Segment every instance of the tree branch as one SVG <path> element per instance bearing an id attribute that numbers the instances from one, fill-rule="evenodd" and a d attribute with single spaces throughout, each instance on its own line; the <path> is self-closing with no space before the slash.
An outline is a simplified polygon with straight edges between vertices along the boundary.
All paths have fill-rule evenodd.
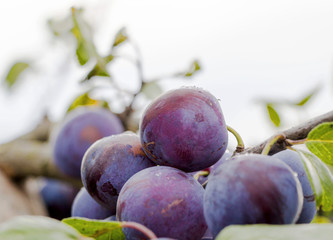
<path id="1" fill-rule="evenodd" d="M 72 178 L 65 175 L 60 172 L 53 163 L 51 146 L 49 144 L 48 139 L 53 125 L 46 116 L 37 127 L 30 132 L 10 142 L 0 145 L 0 168 L 9 178 L 24 178 L 30 176 L 43 176 L 49 178 L 53 178 L 65 181 L 73 185 L 78 187 L 82 186 L 81 180 Z"/>
<path id="2" fill-rule="evenodd" d="M 333 122 L 333 111 L 331 111 L 327 113 L 319 116 L 299 125 L 286 130 L 279 133 L 277 133 L 277 135 L 281 134 L 285 136 L 285 139 L 280 139 L 280 140 L 276 142 L 272 148 L 269 154 L 273 154 L 282 150 L 286 149 L 287 144 L 285 140 L 286 139 L 297 140 L 305 139 L 310 131 L 315 127 L 320 124 L 326 122 Z M 267 140 L 256 146 L 252 147 L 246 149 L 242 154 L 249 153 L 261 153 L 264 148 L 266 144 L 271 138 Z"/>
<path id="3" fill-rule="evenodd" d="M 4 144 L 0 146 L 0 168 L 6 173 L 8 177 L 15 178 L 23 178 L 29 176 L 42 176 L 50 178 L 54 178 L 68 182 L 75 186 L 82 186 L 81 180 L 68 177 L 61 173 L 56 167 L 53 163 L 52 158 L 52 153 L 51 148 L 47 142 L 41 142 L 33 140 L 26 140 L 18 139 L 11 142 Z"/>

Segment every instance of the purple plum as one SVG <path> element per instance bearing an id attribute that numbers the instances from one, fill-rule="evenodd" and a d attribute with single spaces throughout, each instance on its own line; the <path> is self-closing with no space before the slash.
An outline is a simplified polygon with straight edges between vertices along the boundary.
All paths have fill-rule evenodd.
<path id="1" fill-rule="evenodd" d="M 124 131 L 122 124 L 118 117 L 108 110 L 103 108 L 91 107 L 78 107 L 69 113 L 62 124 L 58 127 L 58 131 L 54 134 L 56 134 L 54 142 L 54 158 L 56 166 L 64 173 L 73 177 L 80 178 L 80 171 L 82 158 L 85 152 L 91 144 L 92 144 L 97 140 L 104 137 L 120 133 Z"/>
<path id="2" fill-rule="evenodd" d="M 192 176 L 178 169 L 166 166 L 157 166 L 142 170 L 134 175 L 126 182 L 119 195 L 116 214 L 119 221 L 131 221 L 140 223 L 153 231 L 157 237 L 165 237 L 174 238 L 182 240 L 200 240 L 206 231 L 207 227 L 203 214 L 203 203 L 204 189 Z M 127 239 L 141 239 L 142 235 L 138 231 L 131 229 L 123 229 Z"/>
<path id="3" fill-rule="evenodd" d="M 92 198 L 83 186 L 76 196 L 73 203 L 71 210 L 71 216 L 74 217 L 83 217 L 91 219 L 104 219 L 111 216 L 112 215 L 116 213 L 111 211 L 103 207 Z"/>
<path id="4" fill-rule="evenodd" d="M 316 209 L 316 205 L 314 193 L 310 182 L 303 164 L 298 153 L 294 151 L 288 149 L 283 151 L 282 151 L 273 155 L 274 157 L 278 158 L 287 164 L 293 171 L 297 173 L 297 176 L 301 184 L 303 192 L 303 206 L 302 211 L 299 218 L 296 223 L 310 223 L 315 216 L 317 211 Z"/>
<path id="5" fill-rule="evenodd" d="M 46 179 L 45 183 L 41 189 L 40 193 L 46 208 L 50 217 L 60 220 L 67 217 L 71 217 L 71 207 L 75 197 L 79 190 L 79 189 L 65 182 L 59 180 L 51 179 Z"/>
<path id="6" fill-rule="evenodd" d="M 290 167 L 279 159 L 274 157 L 256 154 L 248 154 L 246 155 L 239 155 L 220 165 L 209 177 L 205 192 L 204 203 L 204 212 L 207 225 L 215 238 L 225 226 L 236 224 L 256 224 L 260 223 L 273 224 L 288 224 L 295 223 L 298 218 L 302 208 L 303 200 L 302 189 L 299 181 Z"/>
<path id="7" fill-rule="evenodd" d="M 204 169 L 216 163 L 222 156 L 226 149 L 228 141 L 228 136 L 227 129 L 220 105 L 218 101 L 213 95 L 206 91 L 199 88 L 191 87 L 185 87 L 167 92 L 156 99 L 146 108 L 140 123 L 140 132 L 141 142 L 148 157 L 159 165 L 169 166 L 177 168 L 187 172 L 192 172 Z"/>
<path id="8" fill-rule="evenodd" d="M 130 132 L 125 132 L 123 133 L 103 138 L 95 142 L 86 152 L 83 158 L 81 172 L 83 185 L 84 185 L 91 196 L 104 207 L 109 209 L 115 212 L 118 195 L 122 187 L 130 177 L 141 170 L 155 165 L 146 155 L 143 150 L 138 135 Z"/>

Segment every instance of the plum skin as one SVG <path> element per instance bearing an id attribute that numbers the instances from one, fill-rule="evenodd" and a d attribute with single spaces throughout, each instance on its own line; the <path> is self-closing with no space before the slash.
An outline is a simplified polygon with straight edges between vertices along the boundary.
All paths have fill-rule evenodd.
<path id="1" fill-rule="evenodd" d="M 122 221 L 133 221 L 142 224 L 153 231 L 157 237 L 166 237 L 178 239 L 189 239 L 193 240 L 200 239 L 204 234 L 207 228 L 203 214 L 203 203 L 204 189 L 192 176 L 178 169 L 166 166 L 157 166 L 142 170 L 134 175 L 126 182 L 119 195 L 117 206 L 117 220 Z M 123 229 L 127 239 L 141 239 L 142 236 L 139 232 L 132 229 Z"/>
<path id="2" fill-rule="evenodd" d="M 127 180 L 138 171 L 149 167 L 156 166 L 145 154 L 142 148 L 138 135 L 130 132 L 124 132 L 124 133 L 102 138 L 89 147 L 84 156 L 82 161 L 81 174 L 83 184 L 91 196 L 99 203 L 103 206 L 115 212 L 119 192 Z"/>
<path id="3" fill-rule="evenodd" d="M 140 135 L 141 141 L 147 156 L 159 165 L 171 166 L 187 172 L 192 172 L 204 169 L 212 165 L 218 161 L 226 150 L 228 139 L 227 129 L 220 105 L 218 101 L 213 95 L 206 91 L 198 88 L 190 87 L 185 87 L 167 92 L 156 99 L 146 108 L 140 123 Z"/>
<path id="4" fill-rule="evenodd" d="M 67 217 L 71 217 L 71 207 L 77 193 L 80 190 L 67 183 L 59 180 L 51 179 L 46 179 L 45 184 L 40 190 L 40 194 L 50 217 L 60 220 Z"/>
<path id="5" fill-rule="evenodd" d="M 103 207 L 92 198 L 89 194 L 84 187 L 82 187 L 79 192 L 76 196 L 73 202 L 71 209 L 71 216 L 74 217 L 83 217 L 91 219 L 104 219 L 109 217 L 113 215 L 114 213 L 107 209 Z"/>
<path id="6" fill-rule="evenodd" d="M 282 151 L 273 155 L 274 157 L 278 158 L 287 164 L 293 171 L 297 173 L 297 176 L 301 184 L 303 192 L 303 205 L 301 213 L 299 218 L 296 223 L 310 223 L 315 216 L 317 211 L 314 193 L 310 182 L 303 164 L 298 153 L 292 150 L 287 149 L 287 150 Z"/>
<path id="7" fill-rule="evenodd" d="M 276 224 L 290 224 L 295 222 L 299 216 L 303 204 L 302 190 L 299 181 L 289 166 L 275 157 L 256 154 L 249 154 L 247 155 L 239 155 L 224 163 L 217 168 L 209 177 L 204 199 L 204 213 L 207 224 L 214 237 L 226 226 L 234 224 L 255 224 L 259 223 Z"/>
<path id="8" fill-rule="evenodd" d="M 76 178 L 80 178 L 80 172 L 82 157 L 90 145 L 100 138 L 120 133 L 124 131 L 122 124 L 118 117 L 108 110 L 103 108 L 91 107 L 78 107 L 70 112 L 65 118 L 63 122 L 58 127 L 58 131 L 55 131 L 54 136 L 54 141 L 53 152 L 55 164 L 63 173 Z"/>

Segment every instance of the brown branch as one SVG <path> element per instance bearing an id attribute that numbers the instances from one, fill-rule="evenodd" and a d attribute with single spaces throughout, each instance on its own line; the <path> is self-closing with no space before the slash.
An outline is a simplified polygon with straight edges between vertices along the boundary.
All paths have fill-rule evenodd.
<path id="1" fill-rule="evenodd" d="M 53 125 L 46 116 L 37 127 L 30 132 L 22 136 L 7 143 L 0 145 L 0 169 L 9 177 L 15 179 L 25 178 L 31 176 L 43 176 L 49 178 L 53 178 L 65 181 L 75 186 L 82 186 L 81 180 L 72 178 L 65 175 L 60 172 L 53 163 L 51 145 L 50 147 L 48 140 Z"/>
<path id="2" fill-rule="evenodd" d="M 14 178 L 24 178 L 28 176 L 42 176 L 50 178 L 54 178 L 68 182 L 78 187 L 82 185 L 81 180 L 68 177 L 63 174 L 57 169 L 53 163 L 52 158 L 52 152 L 50 147 L 47 142 L 41 142 L 33 140 L 26 140 L 18 139 L 11 142 L 4 144 L 0 146 L 0 167 L 9 177 Z"/>
<path id="3" fill-rule="evenodd" d="M 300 140 L 306 138 L 308 134 L 313 128 L 322 123 L 327 122 L 332 122 L 333 120 L 333 111 L 331 111 L 327 113 L 319 116 L 299 125 L 286 130 L 276 134 L 281 134 L 285 136 L 285 139 L 280 139 L 272 148 L 270 152 L 270 154 L 274 154 L 275 153 L 283 150 L 287 148 L 288 143 L 284 140 L 287 139 L 296 140 Z M 256 146 L 247 149 L 241 154 L 250 153 L 261 153 L 266 144 L 271 138 L 267 140 Z"/>

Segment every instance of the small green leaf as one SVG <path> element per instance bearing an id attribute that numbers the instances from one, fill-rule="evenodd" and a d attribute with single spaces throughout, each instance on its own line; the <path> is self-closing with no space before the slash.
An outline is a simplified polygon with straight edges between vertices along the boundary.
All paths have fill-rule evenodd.
<path id="1" fill-rule="evenodd" d="M 311 93 L 304 97 L 294 105 L 298 105 L 296 106 L 302 106 L 306 104 L 310 99 L 311 98 L 319 91 L 319 87 L 316 87 Z"/>
<path id="2" fill-rule="evenodd" d="M 12 219 L 0 225 L 0 239 L 3 240 L 60 240 L 79 240 L 92 239 L 90 238 L 84 237 L 77 232 L 76 230 L 61 222 L 54 219 L 48 217 L 38 216 L 19 216 Z"/>
<path id="3" fill-rule="evenodd" d="M 11 67 L 6 77 L 5 81 L 8 87 L 11 88 L 17 81 L 22 72 L 28 68 L 30 66 L 29 63 L 25 62 L 17 62 Z"/>
<path id="4" fill-rule="evenodd" d="M 323 211 L 329 211 L 333 209 L 333 175 L 325 164 L 318 158 L 314 154 L 302 150 L 296 149 L 304 165 L 311 184 L 315 194 L 316 204 L 318 208 L 321 207 Z"/>
<path id="5" fill-rule="evenodd" d="M 141 91 L 148 99 L 154 99 L 158 96 L 163 92 L 162 88 L 160 86 L 157 81 L 152 81 L 150 82 L 146 82 L 143 87 Z"/>
<path id="6" fill-rule="evenodd" d="M 113 45 L 113 47 L 115 47 L 126 41 L 128 38 L 126 31 L 126 29 L 125 28 L 121 28 L 116 35 Z"/>
<path id="7" fill-rule="evenodd" d="M 333 165 L 333 122 L 328 122 L 330 123 L 323 123 L 319 125 L 310 131 L 307 138 L 306 143 L 307 148 L 324 162 L 328 164 Z"/>
<path id="8" fill-rule="evenodd" d="M 190 66 L 190 69 L 183 75 L 186 77 L 190 77 L 195 73 L 201 69 L 199 62 L 196 60 L 192 62 Z"/>
<path id="9" fill-rule="evenodd" d="M 235 225 L 227 227 L 221 231 L 215 240 L 315 240 L 331 240 L 333 235 L 333 224 L 311 224 L 289 225 L 274 225 L 259 224 L 255 225 Z"/>
<path id="10" fill-rule="evenodd" d="M 111 77 L 104 64 L 96 64 L 94 67 L 82 81 L 83 82 L 85 82 L 91 79 L 92 77 L 97 76 L 107 77 Z"/>
<path id="11" fill-rule="evenodd" d="M 89 219 L 76 217 L 74 218 L 66 218 L 61 221 L 65 223 L 76 229 L 78 231 L 83 235 L 88 237 L 92 237 L 98 240 L 121 240 L 125 239 L 125 237 L 122 231 L 121 224 L 122 223 L 114 221 L 94 220 Z"/>
<path id="12" fill-rule="evenodd" d="M 77 43 L 76 54 L 80 65 L 84 65 L 89 61 L 92 56 L 97 55 L 94 44 L 93 45 L 92 38 L 92 33 L 90 28 L 87 23 L 83 20 L 81 15 L 82 11 L 82 9 L 77 9 L 73 7 L 72 10 L 72 18 L 73 26 L 71 30 L 72 34 L 75 36 Z"/>
<path id="13" fill-rule="evenodd" d="M 90 57 L 89 51 L 84 40 L 83 39 L 79 39 L 77 42 L 78 45 L 77 46 L 76 53 L 78 60 L 80 64 L 80 65 L 84 65 L 89 61 Z"/>
<path id="14" fill-rule="evenodd" d="M 273 104 L 267 104 L 267 109 L 269 116 L 269 117 L 275 126 L 278 127 L 280 126 L 280 119 L 279 115 L 276 111 L 272 105 Z"/>
<path id="15" fill-rule="evenodd" d="M 302 106 L 306 104 L 313 95 L 314 94 L 311 94 L 307 96 L 297 103 L 295 104 L 298 106 Z"/>
<path id="16" fill-rule="evenodd" d="M 83 106 L 98 106 L 102 107 L 110 109 L 109 108 L 109 106 L 107 102 L 105 101 L 97 100 L 90 97 L 88 92 L 86 92 L 76 98 L 72 103 L 68 109 L 67 112 L 69 112 L 78 107 Z"/>

